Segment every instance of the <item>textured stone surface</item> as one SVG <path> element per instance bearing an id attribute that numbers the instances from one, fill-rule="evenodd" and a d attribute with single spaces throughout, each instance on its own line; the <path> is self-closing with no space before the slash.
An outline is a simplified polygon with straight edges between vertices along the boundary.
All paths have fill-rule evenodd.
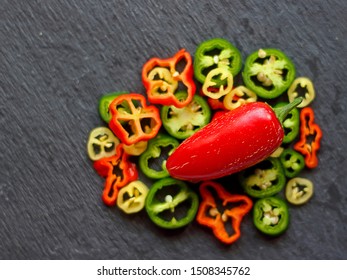
<path id="1" fill-rule="evenodd" d="M 347 2 L 342 0 L 320 1 L 240 1 L 170 1 L 94 1 L 90 0 L 60 1 L 24 1 L 1 0 L 0 11 L 0 129 L 0 258 L 5 259 L 285 259 L 347 259 L 347 196 L 346 163 L 347 115 L 346 74 Z M 282 49 L 296 63 L 298 75 L 304 75 L 313 79 L 317 92 L 317 99 L 312 105 L 316 112 L 316 121 L 322 126 L 324 134 L 319 167 L 305 174 L 315 182 L 316 191 L 311 203 L 301 207 L 291 207 L 291 223 L 288 232 L 276 239 L 269 239 L 258 233 L 252 225 L 251 216 L 247 216 L 242 226 L 243 236 L 238 242 L 229 247 L 221 245 L 207 229 L 194 224 L 179 232 L 169 233 L 156 228 L 143 213 L 132 216 L 123 215 L 118 209 L 105 207 L 100 200 L 103 181 L 94 171 L 86 155 L 86 140 L 91 129 L 102 124 L 97 112 L 97 100 L 103 93 L 119 90 L 143 92 L 140 74 L 143 63 L 152 56 L 167 57 L 184 47 L 193 54 L 198 43 L 213 37 L 223 37 L 234 43 L 245 56 L 260 47 L 272 47 Z"/>

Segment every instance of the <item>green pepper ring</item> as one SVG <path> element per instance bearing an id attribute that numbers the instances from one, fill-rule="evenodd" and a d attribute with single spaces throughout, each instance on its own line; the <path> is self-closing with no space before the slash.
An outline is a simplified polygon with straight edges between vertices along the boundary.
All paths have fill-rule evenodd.
<path id="1" fill-rule="evenodd" d="M 197 48 L 195 52 L 194 59 L 194 76 L 199 82 L 203 84 L 206 78 L 206 74 L 202 72 L 207 68 L 213 67 L 213 65 L 217 66 L 213 68 L 218 68 L 218 62 L 213 64 L 208 67 L 205 67 L 203 63 L 204 57 L 208 57 L 204 54 L 207 52 L 211 52 L 211 53 L 215 50 L 219 50 L 221 51 L 226 50 L 230 50 L 232 59 L 231 64 L 226 66 L 229 70 L 232 75 L 235 76 L 239 73 L 242 67 L 242 57 L 240 51 L 232 44 L 228 41 L 222 38 L 212 38 L 214 39 L 207 40 L 201 43 Z M 217 86 L 223 85 L 226 81 L 214 80 Z"/>
<path id="2" fill-rule="evenodd" d="M 199 200 L 198 196 L 195 192 L 191 190 L 185 182 L 168 177 L 162 179 L 155 182 L 151 187 L 147 195 L 145 206 L 146 211 L 150 219 L 158 226 L 162 228 L 169 229 L 175 229 L 183 227 L 187 225 L 192 222 L 195 218 L 199 205 Z M 159 216 L 160 213 L 166 210 L 171 210 L 173 213 L 175 206 L 189 199 L 191 203 L 185 217 L 178 219 L 172 218 L 171 220 L 167 220 Z M 156 197 L 157 192 L 167 188 L 170 190 L 174 186 L 178 186 L 180 190 L 178 194 L 173 197 L 169 195 L 165 197 L 165 201 L 159 201 Z"/>
<path id="3" fill-rule="evenodd" d="M 282 69 L 275 68 L 274 70 L 281 70 L 286 69 L 286 74 L 285 79 L 279 80 L 279 85 L 275 85 L 267 87 L 261 85 L 260 83 L 253 81 L 252 77 L 258 75 L 252 72 L 252 67 L 257 64 L 256 61 L 261 58 L 259 56 L 259 51 L 255 51 L 246 58 L 244 69 L 242 73 L 244 84 L 245 82 L 246 87 L 253 91 L 260 97 L 266 99 L 272 99 L 277 97 L 284 93 L 284 91 L 288 89 L 294 80 L 296 73 L 295 67 L 291 60 L 281 51 L 276 49 L 262 49 L 266 53 L 266 57 L 273 56 L 283 62 L 280 66 Z M 276 76 L 273 70 L 271 74 Z M 264 66 L 260 66 L 261 68 Z"/>
<path id="4" fill-rule="evenodd" d="M 286 182 L 284 171 L 279 159 L 270 157 L 261 162 L 247 169 L 242 171 L 238 174 L 238 178 L 241 185 L 246 193 L 250 196 L 254 198 L 260 198 L 269 197 L 274 195 L 281 191 L 284 187 Z M 268 161 L 272 164 L 272 168 L 268 170 L 274 170 L 276 177 L 274 186 L 267 186 L 262 189 L 258 185 L 259 189 L 253 187 L 255 186 L 249 184 L 249 177 L 251 176 L 246 177 L 247 172 L 254 169 L 253 173 L 256 172 L 258 166 L 263 164 Z M 261 178 L 262 174 L 258 175 L 254 175 L 259 177 L 255 179 Z M 262 177 L 268 176 L 266 173 L 267 169 Z M 261 183 L 267 184 L 267 180 Z M 259 169 L 261 173 L 264 170 Z"/>
<path id="5" fill-rule="evenodd" d="M 172 136 L 178 139 L 182 140 L 187 138 L 192 135 L 198 130 L 210 122 L 211 116 L 211 111 L 209 106 L 206 100 L 202 97 L 198 95 L 194 95 L 192 102 L 187 105 L 186 107 L 179 109 L 174 108 L 174 106 L 163 106 L 161 109 L 161 115 L 162 123 L 166 131 Z M 176 110 L 177 115 L 181 114 L 180 122 L 185 121 L 184 125 L 188 125 L 191 124 L 193 128 L 191 129 L 181 130 L 183 125 L 178 129 L 174 129 L 178 122 L 169 118 L 170 109 L 172 110 Z M 180 91 L 176 93 L 177 98 L 184 97 L 188 94 L 184 91 Z M 203 119 L 195 119 L 193 114 L 199 114 L 200 109 L 202 113 Z M 193 104 L 196 104 L 201 107 L 199 109 L 198 106 L 195 112 L 193 107 L 192 109 Z M 195 120 L 195 123 L 191 123 L 194 121 Z"/>
<path id="6" fill-rule="evenodd" d="M 304 169 L 305 165 L 305 160 L 303 156 L 299 153 L 292 149 L 288 148 L 283 151 L 280 156 L 279 159 L 283 167 L 285 176 L 289 178 L 291 178 L 295 177 Z"/>
<path id="7" fill-rule="evenodd" d="M 277 197 L 266 197 L 256 201 L 253 207 L 253 222 L 256 228 L 263 233 L 272 236 L 277 236 L 283 233 L 287 230 L 289 223 L 289 212 L 288 207 L 285 201 Z M 272 209 L 266 212 L 264 211 L 264 207 L 269 207 L 270 205 Z M 267 217 L 267 221 L 270 221 L 274 223 L 267 224 L 265 220 L 264 220 L 266 213 Z"/>
<path id="8" fill-rule="evenodd" d="M 172 148 L 169 153 L 170 154 L 179 144 L 178 140 L 172 137 L 165 134 L 158 134 L 156 137 L 148 141 L 148 145 L 147 148 L 139 157 L 138 163 L 141 170 L 148 178 L 155 179 L 159 179 L 164 178 L 170 176 L 166 168 L 166 159 L 161 156 L 162 147 L 163 148 L 172 146 Z M 161 161 L 161 170 L 155 170 L 149 166 L 149 159 L 158 159 L 158 161 Z"/>
<path id="9" fill-rule="evenodd" d="M 289 143 L 293 141 L 298 135 L 299 134 L 300 122 L 300 115 L 299 110 L 295 107 L 289 112 L 287 116 L 283 122 L 283 125 L 285 134 L 283 139 L 283 143 Z M 273 107 L 275 108 L 279 108 L 288 104 L 288 102 L 279 102 Z"/>
<path id="10" fill-rule="evenodd" d="M 98 104 L 99 113 L 101 118 L 106 122 L 109 123 L 112 117 L 110 112 L 109 111 L 109 106 L 115 98 L 122 94 L 126 94 L 128 92 L 124 92 L 123 91 L 119 92 L 114 92 L 106 94 L 100 97 Z"/>

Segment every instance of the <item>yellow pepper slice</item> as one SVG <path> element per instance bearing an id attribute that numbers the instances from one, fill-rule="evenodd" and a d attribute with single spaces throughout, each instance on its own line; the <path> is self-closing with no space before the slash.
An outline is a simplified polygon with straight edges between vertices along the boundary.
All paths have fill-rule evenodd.
<path id="1" fill-rule="evenodd" d="M 284 148 L 282 147 L 278 147 L 270 156 L 270 157 L 279 158 L 282 153 L 284 150 Z"/>
<path id="2" fill-rule="evenodd" d="M 130 155 L 134 156 L 138 156 L 142 154 L 147 148 L 148 144 L 148 141 L 140 141 L 131 145 L 124 145 L 123 147 L 125 152 Z"/>
<path id="3" fill-rule="evenodd" d="M 172 74 L 169 69 L 168 69 L 164 67 L 156 67 L 148 73 L 148 80 L 152 82 L 153 88 L 152 93 L 154 96 L 159 95 L 166 94 L 170 93 L 170 94 L 175 92 L 178 86 L 178 82 Z"/>
<path id="4" fill-rule="evenodd" d="M 108 127 L 96 127 L 89 133 L 89 137 L 87 143 L 87 150 L 89 158 L 94 161 L 98 160 L 105 157 L 109 157 L 116 154 L 116 148 L 120 142 L 119 140 Z"/>
<path id="5" fill-rule="evenodd" d="M 233 76 L 227 68 L 223 67 L 219 67 L 210 71 L 207 75 L 205 80 L 203 84 L 202 90 L 203 94 L 211 98 L 216 99 L 217 99 L 228 94 L 228 93 L 232 91 L 233 83 Z M 210 91 L 211 88 L 215 88 L 217 84 L 217 83 L 213 81 L 215 77 L 219 77 L 220 81 L 226 80 L 226 84 L 224 85 L 220 85 L 218 89 L 220 89 L 218 91 L 212 90 L 214 91 Z"/>
<path id="6" fill-rule="evenodd" d="M 244 86 L 239 86 L 235 88 L 232 91 L 226 95 L 223 100 L 224 107 L 229 110 L 232 110 L 242 105 L 253 102 L 257 101 L 257 95 L 252 91 Z"/>
<path id="7" fill-rule="evenodd" d="M 312 197 L 314 188 L 312 181 L 309 180 L 305 178 L 295 177 L 288 181 L 287 186 L 286 184 L 285 195 L 287 200 L 292 204 L 296 205 L 300 205 L 305 203 Z"/>
<path id="8" fill-rule="evenodd" d="M 297 77 L 293 82 L 289 88 L 287 93 L 289 101 L 291 102 L 297 97 L 302 95 L 303 99 L 304 98 L 302 102 L 296 107 L 301 108 L 308 106 L 314 99 L 315 97 L 315 90 L 312 82 L 309 78 L 305 77 Z M 303 95 L 299 93 L 304 92 Z"/>
<path id="9" fill-rule="evenodd" d="M 149 190 L 148 187 L 141 181 L 137 180 L 131 182 L 127 185 L 119 190 L 118 196 L 117 199 L 117 206 L 123 211 L 128 214 L 136 213 L 140 211 L 144 208 L 146 198 Z"/>

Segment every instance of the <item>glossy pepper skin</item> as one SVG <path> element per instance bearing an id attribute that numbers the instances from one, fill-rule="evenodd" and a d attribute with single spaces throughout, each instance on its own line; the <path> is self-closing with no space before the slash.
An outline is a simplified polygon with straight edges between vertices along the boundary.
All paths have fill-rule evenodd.
<path id="1" fill-rule="evenodd" d="M 172 177 L 183 180 L 195 181 L 208 180 L 219 178 L 234 173 L 238 172 L 263 160 L 273 153 L 281 144 L 284 136 L 284 132 L 280 121 L 277 117 L 274 110 L 268 105 L 262 102 L 254 102 L 242 106 L 230 111 L 219 117 L 214 119 L 210 123 L 190 137 L 183 141 L 180 145 L 168 159 L 166 165 L 167 169 Z M 297 100 L 286 107 L 286 112 L 301 102 L 301 98 Z M 286 116 L 280 115 L 281 121 Z"/>

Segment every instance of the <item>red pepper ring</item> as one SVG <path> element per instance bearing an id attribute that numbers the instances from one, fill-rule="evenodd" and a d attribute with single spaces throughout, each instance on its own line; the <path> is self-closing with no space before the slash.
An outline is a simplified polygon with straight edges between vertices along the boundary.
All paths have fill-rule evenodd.
<path id="1" fill-rule="evenodd" d="M 136 167 L 136 165 L 128 160 L 129 155 L 125 153 L 123 148 L 123 144 L 119 144 L 117 147 L 117 151 L 116 155 L 109 157 L 103 158 L 94 162 L 93 166 L 99 175 L 106 178 L 102 195 L 102 199 L 104 203 L 108 206 L 113 206 L 117 203 L 118 190 L 126 185 L 132 181 L 136 180 L 138 177 L 138 173 Z"/>
<path id="2" fill-rule="evenodd" d="M 226 244 L 231 244 L 237 240 L 241 235 L 240 227 L 243 217 L 252 209 L 253 203 L 251 199 L 244 195 L 234 194 L 228 193 L 222 185 L 214 181 L 205 181 L 199 186 L 199 191 L 202 198 L 196 218 L 197 222 L 200 224 L 211 228 L 215 236 L 222 242 Z M 227 230 L 225 225 L 230 219 L 233 231 L 230 235 Z M 222 200 L 223 211 L 222 214 L 217 201 Z M 231 208 L 226 207 L 231 203 L 235 203 L 238 205 Z M 218 197 L 216 200 L 214 196 L 215 193 Z M 213 190 L 213 193 L 209 190 Z"/>
<path id="3" fill-rule="evenodd" d="M 160 117 L 160 113 L 157 107 L 150 105 L 146 106 L 146 100 L 143 95 L 135 93 L 121 95 L 115 98 L 109 107 L 112 117 L 109 123 L 109 126 L 114 133 L 121 141 L 123 143 L 127 145 L 131 145 L 141 141 L 146 141 L 155 137 L 159 131 L 162 123 Z"/>
<path id="4" fill-rule="evenodd" d="M 318 160 L 317 153 L 320 148 L 320 142 L 323 134 L 321 129 L 319 125 L 314 122 L 314 110 L 310 107 L 306 107 L 301 110 L 300 115 L 300 138 L 298 142 L 294 145 L 294 149 L 304 155 L 305 159 L 305 163 L 308 168 L 315 168 L 318 164 Z"/>
<path id="5" fill-rule="evenodd" d="M 148 60 L 144 65 L 142 71 L 142 81 L 146 91 L 149 102 L 168 106 L 172 105 L 178 108 L 183 108 L 191 102 L 196 90 L 196 86 L 193 79 L 194 72 L 191 55 L 184 49 L 180 49 L 173 57 L 165 59 L 155 57 Z M 180 100 L 175 97 L 175 92 L 178 87 L 178 82 L 182 83 L 186 86 L 188 94 L 186 100 Z M 186 63 L 182 71 L 177 70 L 178 65 L 183 59 Z M 152 70 L 156 73 L 151 74 Z"/>

